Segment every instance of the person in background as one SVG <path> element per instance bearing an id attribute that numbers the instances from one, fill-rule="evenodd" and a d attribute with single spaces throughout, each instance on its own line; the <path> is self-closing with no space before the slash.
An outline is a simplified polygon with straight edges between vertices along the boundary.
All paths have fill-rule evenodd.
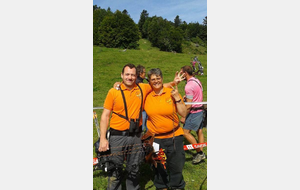
<path id="1" fill-rule="evenodd" d="M 144 79 L 148 82 L 147 83 L 149 82 L 147 78 L 145 77 L 146 73 L 145 67 L 141 65 L 138 65 L 137 68 L 137 77 L 136 84 L 143 83 Z M 146 125 L 147 119 L 148 117 L 146 112 L 143 109 L 142 116 L 143 120 L 142 127 L 142 131 L 145 132 L 147 131 L 147 123 Z"/>
<path id="2" fill-rule="evenodd" d="M 184 189 L 185 185 L 185 182 L 183 178 L 182 172 L 185 161 L 185 152 L 183 148 L 184 133 L 182 128 L 180 126 L 178 114 L 182 116 L 186 116 L 186 108 L 182 98 L 178 92 L 178 88 L 165 88 L 163 85 L 163 76 L 160 69 L 156 68 L 157 69 L 151 69 L 148 73 L 148 79 L 153 91 L 148 94 L 145 103 L 145 109 L 148 115 L 147 125 L 148 127 L 148 133 L 154 134 L 154 144 L 157 143 L 164 151 L 166 155 L 166 168 L 160 163 L 157 164 L 157 168 L 155 168 L 155 176 L 153 182 L 156 188 L 165 190 L 169 188 L 176 189 Z"/>
<path id="3" fill-rule="evenodd" d="M 145 77 L 146 73 L 145 67 L 141 65 L 139 65 L 135 68 L 137 68 L 137 77 L 136 81 L 137 85 L 139 83 L 143 83 L 144 80 L 148 81 L 145 83 L 148 83 L 149 82 L 147 78 Z"/>
<path id="4" fill-rule="evenodd" d="M 203 111 L 202 104 L 198 105 L 192 104 L 194 105 L 186 105 L 187 112 L 187 116 L 181 117 L 181 123 L 185 124 L 184 125 L 183 128 L 184 133 L 184 137 L 192 144 L 196 144 L 198 142 L 197 141 L 191 133 L 190 134 L 191 130 L 196 131 L 198 137 L 199 143 L 204 143 L 204 136 L 202 131 L 203 125 Z M 181 68 L 181 72 L 185 73 L 187 83 L 185 86 L 185 96 L 186 102 L 202 102 L 203 100 L 203 88 L 201 83 L 197 78 L 193 77 L 193 71 L 191 67 L 192 66 L 185 66 Z M 202 160 L 206 159 L 206 155 L 203 151 L 203 147 L 196 148 L 197 153 L 194 157 L 192 162 L 193 164 L 197 164 L 201 162 Z"/>

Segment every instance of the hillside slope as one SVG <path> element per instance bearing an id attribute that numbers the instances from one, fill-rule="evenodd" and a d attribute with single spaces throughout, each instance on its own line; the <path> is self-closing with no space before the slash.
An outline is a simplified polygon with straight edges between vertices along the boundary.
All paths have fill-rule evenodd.
<path id="1" fill-rule="evenodd" d="M 207 56 L 205 55 L 188 54 L 180 53 L 175 53 L 159 51 L 158 48 L 152 47 L 151 48 L 151 44 L 148 40 L 142 39 L 139 42 L 140 46 L 140 50 L 132 50 L 128 49 L 126 50 L 113 48 L 109 48 L 94 46 L 93 49 L 93 93 L 94 97 L 93 102 L 93 107 L 102 106 L 106 95 L 108 91 L 113 85 L 116 81 L 121 81 L 121 71 L 124 65 L 128 63 L 131 63 L 136 65 L 140 64 L 146 67 L 146 72 L 152 68 L 159 68 L 163 71 L 164 82 L 169 82 L 173 80 L 175 72 L 180 70 L 181 66 L 190 65 L 191 58 L 196 55 L 204 68 L 204 75 L 196 77 L 202 82 L 204 89 L 204 101 L 208 100 L 207 99 Z M 184 88 L 185 82 L 181 82 L 178 86 L 180 94 L 184 95 Z"/>

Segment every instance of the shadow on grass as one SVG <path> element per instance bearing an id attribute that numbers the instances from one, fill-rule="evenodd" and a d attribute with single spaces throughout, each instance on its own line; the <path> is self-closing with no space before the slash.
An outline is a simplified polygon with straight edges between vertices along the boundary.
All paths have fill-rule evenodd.
<path id="1" fill-rule="evenodd" d="M 154 173 L 153 169 L 152 171 L 152 166 L 149 165 L 151 164 L 146 163 L 142 163 L 140 167 L 140 180 L 141 190 L 146 190 L 150 189 L 154 186 L 153 184 L 147 187 L 145 186 L 150 182 L 148 181 L 153 181 Z"/>
<path id="2" fill-rule="evenodd" d="M 207 179 L 207 175 L 201 184 L 200 187 L 200 189 L 198 190 L 202 190 L 203 185 L 206 181 Z M 208 185 L 204 186 L 207 187 L 207 186 Z"/>
<path id="3" fill-rule="evenodd" d="M 101 177 L 105 177 L 103 178 L 107 177 L 107 173 L 106 173 L 101 170 L 95 170 L 93 173 L 93 178 Z"/>
<path id="4" fill-rule="evenodd" d="M 140 166 L 140 174 L 139 172 L 140 180 L 139 178 L 140 188 L 142 190 L 149 190 L 155 188 L 153 184 L 151 184 L 152 180 L 153 182 L 154 172 L 151 168 L 150 164 L 146 163 L 142 163 Z M 97 170 L 93 172 L 93 178 L 105 178 L 107 177 L 107 173 L 106 173 L 101 170 Z M 123 168 L 121 187 L 122 185 L 122 190 L 124 189 L 125 190 L 126 188 L 126 179 L 128 175 L 128 172 L 124 169 Z M 97 188 L 95 189 L 95 188 L 93 189 L 98 190 Z"/>
<path id="5" fill-rule="evenodd" d="M 152 188 L 153 188 L 154 185 L 153 184 L 147 187 L 146 187 L 149 182 L 153 180 L 153 172 L 150 165 L 146 163 L 142 163 L 140 166 L 140 174 L 139 172 L 140 177 L 139 181 L 140 185 L 140 189 L 143 190 L 148 190 Z M 122 182 L 122 190 L 125 190 L 126 188 L 126 178 L 128 174 L 129 173 L 125 170 L 122 172 L 125 172 Z"/>

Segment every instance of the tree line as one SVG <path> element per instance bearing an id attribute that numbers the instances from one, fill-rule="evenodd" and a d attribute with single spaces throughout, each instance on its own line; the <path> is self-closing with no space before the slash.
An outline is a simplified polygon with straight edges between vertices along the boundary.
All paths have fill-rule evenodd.
<path id="1" fill-rule="evenodd" d="M 152 44 L 152 46 L 157 47 L 162 51 L 171 51 L 182 52 L 182 43 L 185 41 L 189 41 L 206 47 L 207 43 L 207 17 L 204 18 L 202 24 L 197 23 L 187 23 L 181 20 L 177 14 L 173 22 L 158 16 L 149 17 L 149 13 L 145 10 L 142 11 L 140 17 L 138 24 L 136 25 L 125 8 L 122 12 L 117 10 L 113 13 L 109 8 L 106 10 L 93 4 L 93 44 L 96 45 L 112 48 L 117 48 L 138 49 L 138 42 L 140 38 L 148 39 Z"/>

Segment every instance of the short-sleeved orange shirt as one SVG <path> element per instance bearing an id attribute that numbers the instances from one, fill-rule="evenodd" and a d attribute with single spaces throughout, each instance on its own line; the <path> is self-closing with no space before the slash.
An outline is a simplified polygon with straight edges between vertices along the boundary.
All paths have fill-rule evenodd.
<path id="1" fill-rule="evenodd" d="M 170 88 L 163 88 L 163 92 L 159 95 L 155 94 L 154 90 L 150 93 L 149 93 L 146 99 L 145 106 L 145 110 L 148 116 L 147 125 L 148 130 L 152 133 L 159 134 L 168 132 L 173 130 L 173 128 L 177 127 L 179 124 L 179 118 L 177 114 L 177 110 L 175 105 L 172 99 L 171 93 L 172 89 Z M 184 135 L 183 129 L 180 126 L 179 129 L 175 132 L 174 136 Z M 160 138 L 160 139 L 173 137 L 173 133 L 170 133 L 172 134 L 162 136 L 158 136 L 155 138 Z M 180 98 L 182 99 L 181 95 Z"/>
<path id="2" fill-rule="evenodd" d="M 127 108 L 129 121 L 113 113 L 111 116 L 110 123 L 110 127 L 116 130 L 121 130 L 119 131 L 127 130 L 129 129 L 130 123 L 129 124 L 130 119 L 135 119 L 139 118 L 141 102 L 141 94 L 140 90 L 136 84 L 135 87 L 130 90 L 125 87 L 123 83 L 121 85 L 121 89 L 123 90 L 126 101 Z M 126 117 L 125 109 L 121 91 L 113 88 L 111 89 L 110 89 L 106 97 L 104 104 L 104 108 L 115 112 Z M 143 103 L 145 102 L 145 98 L 148 93 L 152 91 L 151 86 L 148 84 L 144 84 L 142 83 L 138 85 L 140 86 L 143 93 L 143 99 L 144 99 Z M 141 118 L 139 125 L 142 125 L 142 120 Z"/>

